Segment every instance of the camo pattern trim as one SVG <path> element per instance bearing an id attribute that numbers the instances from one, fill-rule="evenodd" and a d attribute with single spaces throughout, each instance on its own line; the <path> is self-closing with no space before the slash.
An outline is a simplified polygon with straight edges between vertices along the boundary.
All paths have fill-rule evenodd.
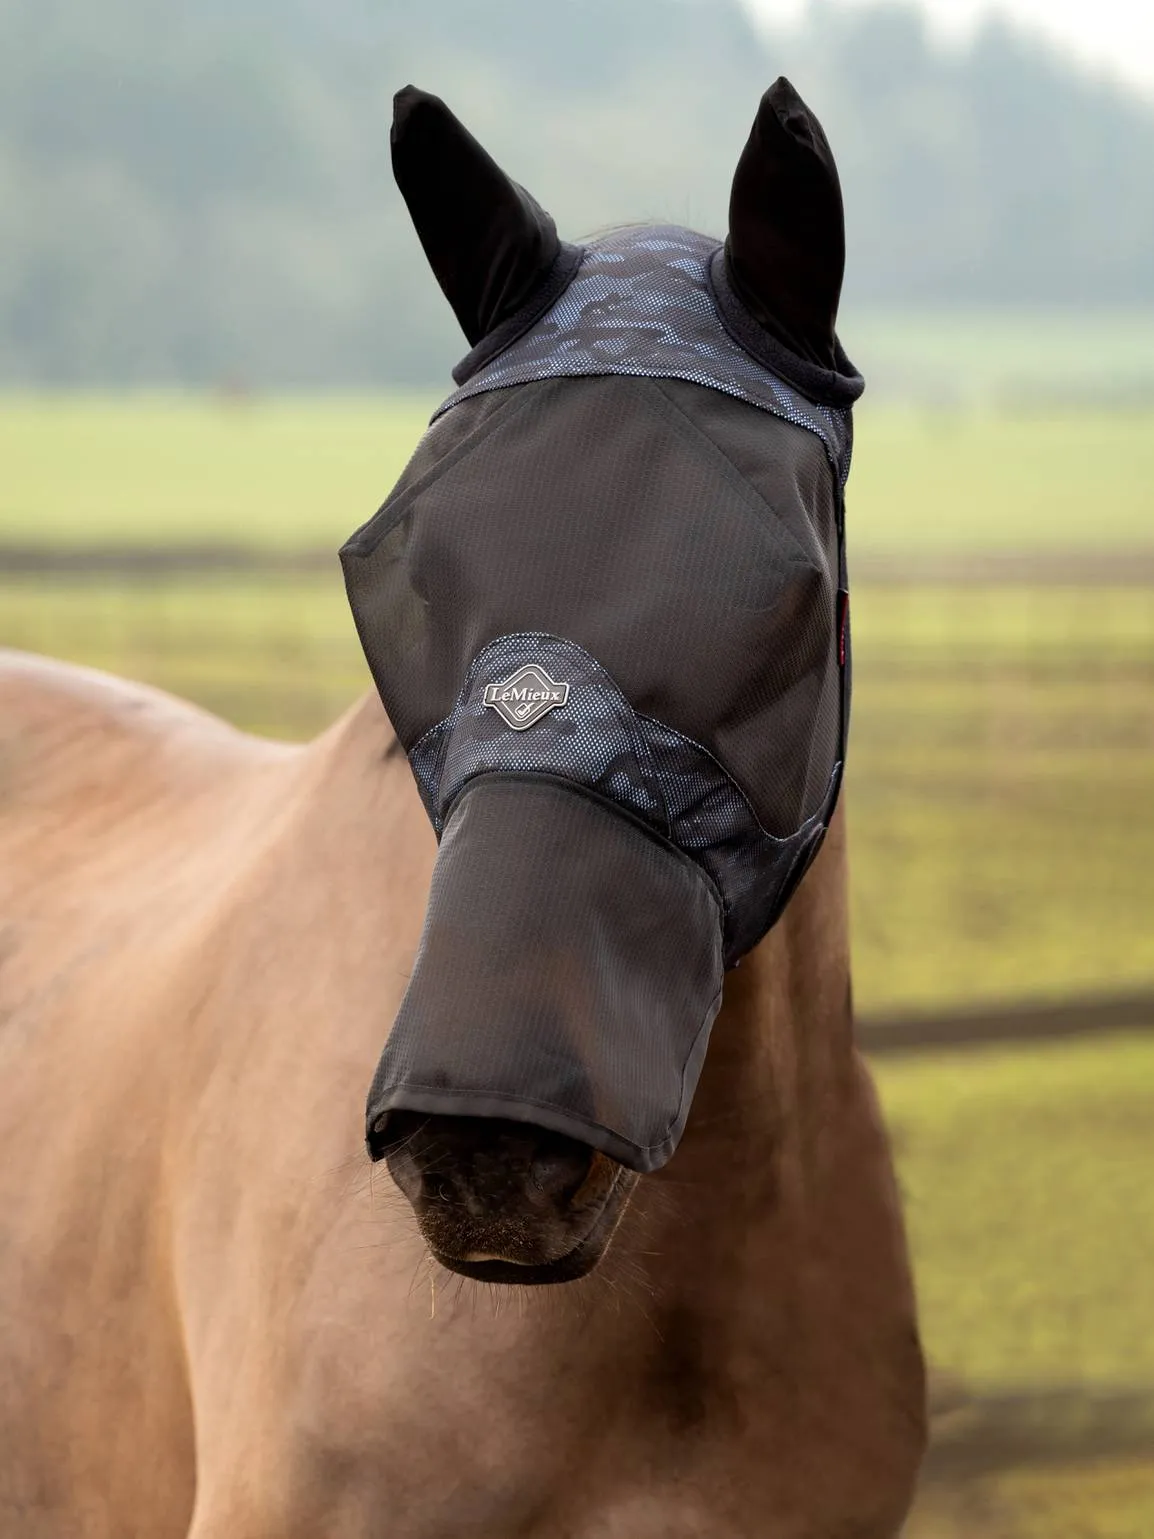
<path id="1" fill-rule="evenodd" d="M 848 476 L 852 444 L 850 412 L 810 401 L 737 344 L 722 325 L 708 279 L 709 264 L 720 246 L 716 240 L 676 226 L 622 229 L 588 246 L 572 281 L 557 300 L 529 330 L 475 374 L 437 409 L 433 421 L 462 401 L 488 391 L 550 378 L 607 375 L 681 379 L 723 392 L 816 434 L 823 441 L 832 469 L 843 487 Z"/>

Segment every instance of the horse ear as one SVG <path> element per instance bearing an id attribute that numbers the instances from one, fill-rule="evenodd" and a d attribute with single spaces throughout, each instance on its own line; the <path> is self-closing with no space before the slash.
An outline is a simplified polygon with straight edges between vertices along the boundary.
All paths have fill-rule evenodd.
<path id="1" fill-rule="evenodd" d="M 791 352 L 826 369 L 835 368 L 835 327 L 845 262 L 844 216 L 840 185 L 834 158 L 822 126 L 784 76 L 763 95 L 751 134 L 740 158 L 732 185 L 727 248 L 731 280 L 752 315 Z"/>
<path id="2" fill-rule="evenodd" d="M 518 309 L 554 264 L 560 248 L 554 222 L 525 190 L 507 176 L 440 99 L 409 85 L 395 96 L 391 143 L 393 170 L 433 272 L 472 346 Z"/>

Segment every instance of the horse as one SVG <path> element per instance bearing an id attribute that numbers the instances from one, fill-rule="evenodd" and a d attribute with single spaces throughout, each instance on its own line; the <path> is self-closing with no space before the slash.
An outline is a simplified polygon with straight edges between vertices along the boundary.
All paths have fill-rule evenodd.
<path id="1" fill-rule="evenodd" d="M 783 880 L 765 933 L 742 932 L 699 860 L 594 789 L 578 798 L 558 773 L 477 774 L 438 828 L 402 691 L 372 692 L 310 745 L 264 742 L 159 692 L 80 668 L 11 653 L 0 657 L 0 1508 L 0 1534 L 28 1539 L 789 1539 L 893 1539 L 908 1512 L 926 1437 L 924 1370 L 906 1242 L 887 1135 L 853 1033 L 844 810 L 840 801 Z M 390 1019 L 428 1021 L 429 998 L 469 1003 L 484 992 L 470 937 L 486 938 L 515 869 L 543 873 L 531 907 L 571 900 L 584 841 L 610 853 L 598 938 L 582 952 L 544 943 L 508 987 L 542 976 L 568 1010 L 594 995 L 587 971 L 614 950 L 606 913 L 660 954 L 679 1009 L 694 947 L 725 980 L 694 1040 L 688 1105 L 658 1150 L 605 1110 L 614 1087 L 537 1112 L 506 1089 L 456 1105 L 397 1073 L 363 1105 Z M 436 272 L 476 348 L 505 326 L 556 302 L 578 269 L 537 204 L 502 174 L 438 100 L 410 89 L 397 96 L 392 143 L 398 178 Z M 814 371 L 839 372 L 831 325 L 841 281 L 840 194 L 820 124 L 782 80 L 764 96 L 735 180 L 724 263 L 756 326 Z M 457 405 L 429 429 L 425 452 L 485 425 L 518 392 L 540 404 L 536 423 L 596 401 L 632 423 L 654 382 L 593 373 L 498 387 Z M 439 926 L 468 881 L 469 828 L 525 829 L 508 866 L 485 865 L 448 950 Z M 837 496 L 822 443 L 805 427 L 781 421 L 801 499 Z M 563 725 L 563 684 L 580 695 L 581 671 L 557 680 L 515 708 Z M 714 408 L 716 389 L 666 378 L 661 413 Z M 499 724 L 501 698 L 477 709 L 503 753 L 545 737 Z M 724 400 L 739 422 L 770 427 L 755 405 Z M 373 663 L 372 624 L 350 578 L 359 627 Z M 613 1020 L 580 1018 L 587 1033 L 612 1034 Z M 424 484 L 416 461 L 400 495 Z M 461 1057 L 479 1050 L 465 1022 Z"/>

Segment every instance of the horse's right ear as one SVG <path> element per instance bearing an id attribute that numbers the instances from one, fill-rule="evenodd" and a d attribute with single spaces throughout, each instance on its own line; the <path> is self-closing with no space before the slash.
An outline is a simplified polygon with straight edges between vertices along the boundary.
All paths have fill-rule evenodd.
<path id="1" fill-rule="evenodd" d="M 741 155 L 732 186 L 727 254 L 731 278 L 748 311 L 792 353 L 824 368 L 835 368 L 835 327 L 845 262 L 844 216 L 840 184 L 831 148 L 819 122 L 784 76 L 764 94 L 748 141 Z"/>
<path id="2" fill-rule="evenodd" d="M 391 143 L 393 171 L 432 269 L 472 346 L 515 313 L 551 270 L 560 248 L 554 222 L 525 190 L 507 176 L 440 99 L 409 85 L 395 96 Z"/>

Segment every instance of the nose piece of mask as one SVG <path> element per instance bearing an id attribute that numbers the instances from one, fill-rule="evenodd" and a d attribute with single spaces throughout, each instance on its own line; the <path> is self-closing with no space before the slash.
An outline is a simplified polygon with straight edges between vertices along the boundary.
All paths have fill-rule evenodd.
<path id="1" fill-rule="evenodd" d="M 635 819 L 570 783 L 545 777 L 484 776 L 472 781 L 453 808 L 442 835 L 416 967 L 368 1095 L 369 1152 L 384 1152 L 391 1109 L 522 1120 L 569 1135 L 641 1173 L 666 1162 L 681 1135 L 720 998 L 723 972 L 720 905 L 712 884 L 696 864 Z"/>
<path id="2" fill-rule="evenodd" d="M 504 351 L 461 370 L 462 388 L 443 406 L 388 503 L 341 551 L 350 602 L 369 665 L 441 843 L 419 953 L 368 1099 L 368 1149 L 380 1158 L 394 1109 L 524 1120 L 577 1137 L 639 1172 L 660 1167 L 680 1138 L 719 1000 L 723 974 L 775 923 L 822 840 L 840 788 L 849 705 L 849 647 L 841 501 L 851 438 L 848 404 L 861 380 L 847 374 L 825 405 L 805 398 L 756 355 L 756 327 L 734 326 L 734 296 L 722 297 L 717 244 L 680 230 L 617 234 L 589 249 L 567 290 Z"/>

